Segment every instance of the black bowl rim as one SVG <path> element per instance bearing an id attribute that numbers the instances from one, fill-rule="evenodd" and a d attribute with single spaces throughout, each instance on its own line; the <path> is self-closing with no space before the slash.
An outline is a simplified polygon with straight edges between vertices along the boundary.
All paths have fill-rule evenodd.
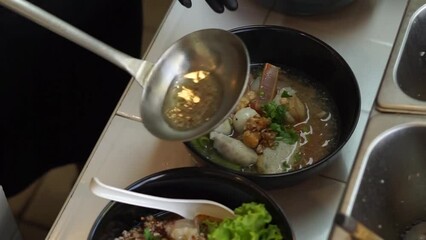
<path id="1" fill-rule="evenodd" d="M 356 117 L 350 130 L 345 138 L 341 139 L 341 143 L 335 150 L 325 157 L 314 163 L 305 167 L 287 172 L 268 174 L 264 174 L 248 172 L 237 171 L 215 163 L 206 158 L 195 149 L 189 141 L 183 143 L 191 152 L 196 154 L 203 162 L 222 170 L 228 171 L 232 173 L 248 177 L 252 179 L 260 178 L 263 179 L 291 176 L 305 172 L 312 171 L 322 165 L 324 165 L 332 158 L 339 153 L 341 149 L 345 146 L 353 134 L 358 124 L 361 110 L 361 95 L 358 82 L 354 73 L 349 65 L 344 59 L 336 50 L 326 43 L 318 38 L 310 34 L 294 28 L 275 25 L 248 25 L 231 29 L 229 31 L 235 34 L 241 32 L 261 30 L 268 30 L 272 31 L 289 32 L 301 35 L 311 40 L 328 51 L 348 72 L 356 87 L 355 91 L 357 96 L 356 109 Z"/>
<path id="2" fill-rule="evenodd" d="M 244 185 L 256 192 L 270 204 L 273 208 L 279 210 L 286 221 L 289 227 L 289 231 L 291 234 L 291 239 L 295 239 L 294 230 L 286 214 L 283 209 L 267 192 L 254 182 L 244 177 L 237 174 L 232 173 L 218 169 L 189 166 L 190 167 L 181 167 L 168 169 L 158 172 L 150 174 L 128 185 L 125 189 L 132 190 L 140 185 L 147 183 L 171 174 L 199 174 L 203 176 L 211 176 L 220 178 L 221 180 L 226 179 L 226 181 L 236 183 L 239 185 Z M 110 210 L 116 203 L 115 201 L 110 201 L 102 210 L 95 220 L 92 226 L 88 235 L 88 240 L 92 240 L 97 228 L 101 221 Z"/>
<path id="3" fill-rule="evenodd" d="M 311 8 L 306 8 L 306 6 L 302 6 L 303 4 L 299 6 L 298 5 L 290 7 L 291 8 L 286 8 L 283 6 L 278 6 L 277 10 L 283 12 L 284 14 L 298 16 L 306 16 L 304 17 L 319 15 L 323 15 L 325 14 L 334 12 L 339 10 L 355 2 L 355 0 L 340 0 L 342 1 L 333 2 L 329 4 L 325 5 L 318 6 Z M 310 4 L 308 3 L 304 3 L 308 5 Z"/>

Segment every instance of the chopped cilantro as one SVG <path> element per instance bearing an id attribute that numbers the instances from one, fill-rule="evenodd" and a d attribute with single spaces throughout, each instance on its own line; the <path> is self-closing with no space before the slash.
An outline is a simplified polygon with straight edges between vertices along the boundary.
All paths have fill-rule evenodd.
<path id="1" fill-rule="evenodd" d="M 270 102 L 262 106 L 262 109 L 264 113 L 267 118 L 270 118 L 273 123 L 283 124 L 285 120 L 286 111 L 287 111 L 286 107 L 283 105 L 278 105 L 274 102 Z"/>
<path id="2" fill-rule="evenodd" d="M 283 141 L 288 144 L 294 144 L 299 140 L 299 136 L 295 130 L 291 128 L 287 127 L 283 125 L 285 121 L 287 111 L 286 106 L 279 104 L 274 103 L 276 102 L 270 102 L 262 106 L 262 110 L 264 114 L 267 118 L 271 119 L 271 124 L 270 126 L 271 130 L 277 132 L 276 141 Z"/>
<path id="3" fill-rule="evenodd" d="M 159 238 L 153 235 L 150 229 L 149 228 L 145 228 L 144 231 L 144 239 L 149 240 L 159 240 Z"/>
<path id="4" fill-rule="evenodd" d="M 289 164 L 288 163 L 284 161 L 282 164 L 284 170 L 287 170 L 291 168 Z"/>
<path id="5" fill-rule="evenodd" d="M 300 162 L 302 159 L 302 157 L 301 152 L 299 152 L 295 154 L 294 157 L 294 164 L 300 164 Z"/>
<path id="6" fill-rule="evenodd" d="M 289 92 L 284 90 L 281 95 L 282 98 L 288 98 L 293 96 L 289 93 Z"/>
<path id="7" fill-rule="evenodd" d="M 282 141 L 286 143 L 291 145 L 295 143 L 299 140 L 299 136 L 295 130 L 276 123 L 271 123 L 270 127 L 273 131 L 277 132 L 276 140 L 278 141 Z"/>

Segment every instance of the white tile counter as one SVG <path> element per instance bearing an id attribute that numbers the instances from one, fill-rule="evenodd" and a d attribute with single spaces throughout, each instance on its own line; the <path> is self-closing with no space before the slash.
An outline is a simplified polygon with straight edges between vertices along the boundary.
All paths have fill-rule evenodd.
<path id="1" fill-rule="evenodd" d="M 342 149 L 340 159 L 337 163 L 324 172 L 323 175 L 344 182 L 348 179 L 357 149 L 360 143 L 363 131 L 366 125 L 370 111 L 372 107 L 394 43 L 399 26 L 403 16 L 407 1 L 395 0 L 380 1 L 366 0 L 359 0 L 348 7 L 341 11 L 326 15 L 306 18 L 292 17 L 273 12 L 269 16 L 265 23 L 290 27 L 302 30 L 321 39 L 338 51 L 351 67 L 357 79 L 360 88 L 361 96 L 361 107 L 362 111 L 357 128 L 347 145 Z"/>
<path id="2" fill-rule="evenodd" d="M 327 239 L 351 169 L 366 124 L 401 20 L 408 0 L 358 0 L 341 11 L 326 15 L 310 17 L 294 17 L 286 16 L 274 10 L 274 6 L 266 7 L 259 4 L 257 0 L 240 0 L 240 8 L 234 12 L 227 11 L 223 14 L 216 14 L 208 8 L 204 1 L 194 1 L 191 9 L 184 8 L 176 0 L 172 5 L 145 57 L 148 61 L 155 61 L 166 48 L 183 35 L 199 29 L 212 27 L 225 29 L 254 24 L 267 24 L 293 27 L 311 34 L 323 40 L 337 50 L 349 64 L 358 79 L 362 97 L 362 111 L 358 125 L 352 137 L 333 164 L 319 175 L 292 187 L 268 191 L 282 207 L 295 231 L 296 239 Z M 88 187 L 89 180 L 95 175 L 106 183 L 120 187 L 126 187 L 138 179 L 155 172 L 170 168 L 193 165 L 193 161 L 182 143 L 162 141 L 150 135 L 143 126 L 139 112 L 141 89 L 137 83 L 132 82 L 124 94 L 115 114 L 111 119 L 81 174 L 49 234 L 47 239 L 86 239 L 94 221 L 107 202 L 91 194 Z"/>

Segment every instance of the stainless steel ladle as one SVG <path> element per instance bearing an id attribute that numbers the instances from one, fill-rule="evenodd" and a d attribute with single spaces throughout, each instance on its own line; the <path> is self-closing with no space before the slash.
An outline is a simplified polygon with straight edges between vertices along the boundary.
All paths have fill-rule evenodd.
<path id="1" fill-rule="evenodd" d="M 111 47 L 25 0 L 0 0 L 0 4 L 10 9 L 98 55 L 125 70 L 143 87 L 141 102 L 141 113 L 144 125 L 152 134 L 161 139 L 170 140 L 188 141 L 209 132 L 223 121 L 231 112 L 246 89 L 249 73 L 249 61 L 248 52 L 243 42 L 235 35 L 225 30 L 217 29 L 206 29 L 193 32 L 181 38 L 166 50 L 157 61 L 153 63 L 132 57 Z"/>

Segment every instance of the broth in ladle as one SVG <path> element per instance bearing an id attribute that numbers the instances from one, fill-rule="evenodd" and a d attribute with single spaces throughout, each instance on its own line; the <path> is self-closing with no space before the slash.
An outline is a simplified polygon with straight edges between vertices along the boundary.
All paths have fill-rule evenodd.
<path id="1" fill-rule="evenodd" d="M 205 71 L 195 71 L 177 77 L 173 80 L 174 82 L 167 92 L 163 108 L 163 113 L 168 124 L 172 127 L 179 130 L 187 130 L 198 127 L 205 122 L 210 120 L 212 116 L 216 113 L 221 103 L 222 97 L 222 87 L 215 74 Z"/>

